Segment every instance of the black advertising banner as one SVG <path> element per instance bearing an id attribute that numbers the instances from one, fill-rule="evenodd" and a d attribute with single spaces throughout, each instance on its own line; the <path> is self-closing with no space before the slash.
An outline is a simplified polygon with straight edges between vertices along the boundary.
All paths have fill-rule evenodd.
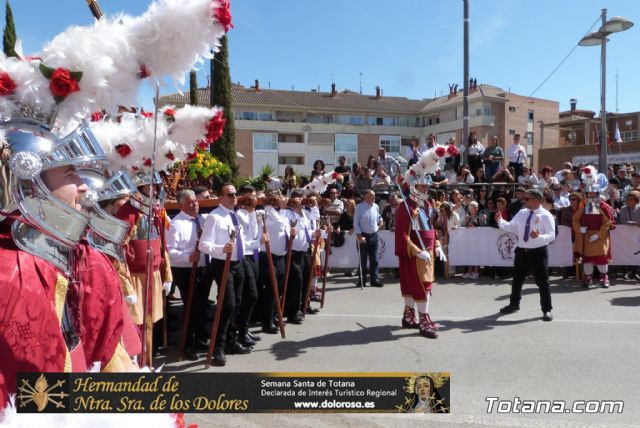
<path id="1" fill-rule="evenodd" d="M 344 412 L 361 413 L 386 413 L 405 412 L 450 413 L 450 376 L 448 372 L 430 373 L 138 373 L 21 373 L 18 378 L 17 411 L 23 413 L 142 413 L 146 412 L 169 413 L 274 413 L 278 412 L 297 413 Z"/>

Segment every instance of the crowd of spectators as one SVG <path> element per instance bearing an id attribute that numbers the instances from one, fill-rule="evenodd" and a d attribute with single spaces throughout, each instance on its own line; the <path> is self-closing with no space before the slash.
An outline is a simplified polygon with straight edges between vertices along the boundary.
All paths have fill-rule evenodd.
<path id="1" fill-rule="evenodd" d="M 524 205 L 524 189 L 538 187 L 544 194 L 543 206 L 555 216 L 558 225 L 571 226 L 571 219 L 584 196 L 585 187 L 581 180 L 581 169 L 586 165 L 575 165 L 567 161 L 558 172 L 549 166 L 542 166 L 538 172 L 532 169 L 525 149 L 520 143 L 520 136 L 516 134 L 505 155 L 498 137 L 491 137 L 486 149 L 478 139 L 472 131 L 466 144 L 458 146 L 454 137 L 445 143 L 458 147 L 458 155 L 446 159 L 441 169 L 431 176 L 433 184 L 430 189 L 431 200 L 436 212 L 433 220 L 441 238 L 449 231 L 461 227 L 498 227 L 494 215 L 499 211 L 503 219 L 510 220 Z M 357 162 L 347 166 L 345 157 L 340 156 L 335 170 L 341 177 L 321 196 L 326 199 L 321 211 L 334 226 L 337 234 L 353 233 L 353 212 L 367 190 L 374 190 L 384 222 L 383 229 L 394 230 L 395 214 L 402 201 L 394 174 L 398 174 L 398 169 L 384 149 L 380 148 L 376 156 L 371 154 L 364 165 Z M 629 163 L 612 165 L 605 173 L 598 173 L 598 183 L 602 198 L 614 209 L 619 223 L 640 224 L 640 173 Z M 266 187 L 281 190 L 285 196 L 309 183 L 315 176 L 326 173 L 324 161 L 316 160 L 309 176 L 297 174 L 291 166 L 287 166 L 281 178 L 265 176 Z M 436 144 L 436 135 L 428 135 L 425 145 L 420 145 L 416 137 L 403 154 L 409 166 L 416 162 L 422 153 Z M 473 278 L 479 277 L 479 267 L 468 267 L 463 276 Z M 462 161 L 465 150 L 467 154 L 468 163 Z"/>

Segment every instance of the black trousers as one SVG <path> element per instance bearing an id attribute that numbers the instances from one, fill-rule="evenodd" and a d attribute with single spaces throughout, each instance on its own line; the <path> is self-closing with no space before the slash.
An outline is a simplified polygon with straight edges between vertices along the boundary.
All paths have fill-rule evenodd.
<path id="1" fill-rule="evenodd" d="M 237 340 L 236 332 L 238 329 L 235 319 L 236 309 L 240 307 L 243 293 L 244 273 L 243 261 L 232 261 L 227 279 L 224 300 L 220 302 L 219 295 L 225 260 L 213 259 L 208 269 L 212 270 L 214 279 L 218 285 L 218 295 L 217 304 L 222 306 L 220 321 L 216 338 L 216 346 L 224 346 L 227 340 L 232 341 Z"/>
<path id="2" fill-rule="evenodd" d="M 237 325 L 241 334 L 245 334 L 252 313 L 258 298 L 257 284 L 258 272 L 258 265 L 251 254 L 250 256 L 245 256 L 243 261 L 244 277 L 244 282 L 241 303 L 237 311 Z"/>
<path id="3" fill-rule="evenodd" d="M 469 155 L 468 159 L 470 171 L 473 176 L 476 177 L 477 175 L 477 171 L 482 168 L 482 160 L 480 156 L 478 155 Z"/>
<path id="4" fill-rule="evenodd" d="M 367 276 L 367 272 L 369 273 L 370 283 L 378 282 L 378 259 L 377 261 L 379 243 L 378 232 L 371 234 L 362 233 L 362 236 L 365 237 L 365 242 L 360 244 L 360 261 L 362 269 L 362 278 L 363 282 L 366 282 Z M 367 259 L 369 262 L 369 269 L 367 269 Z"/>
<path id="5" fill-rule="evenodd" d="M 548 279 L 548 253 L 547 246 L 531 249 L 526 249 L 517 247 L 515 251 L 514 272 L 512 284 L 512 290 L 509 303 L 513 306 L 519 306 L 521 298 L 521 293 L 524 280 L 528 273 L 530 268 L 532 269 L 540 295 L 540 304 L 543 312 L 551 311 L 552 307 L 550 289 Z"/>
<path id="6" fill-rule="evenodd" d="M 272 322 L 275 312 L 275 303 L 271 280 L 270 272 L 267 259 L 266 252 L 261 252 L 259 262 L 259 273 L 257 285 L 258 289 L 259 301 L 258 306 L 260 313 L 259 319 L 262 321 L 263 325 L 268 325 Z M 279 256 L 272 254 L 272 260 L 275 271 L 279 297 L 282 293 L 284 284 L 283 285 L 285 270 L 286 256 Z"/>
<path id="7" fill-rule="evenodd" d="M 206 321 L 205 316 L 208 303 L 208 298 L 213 280 L 213 271 L 205 267 L 198 267 L 196 273 L 187 333 L 186 340 L 186 348 L 194 345 L 194 339 L 205 341 L 209 339 L 205 326 Z M 177 286 L 180 291 L 180 296 L 185 309 L 188 293 L 189 284 L 192 268 L 172 267 L 173 286 Z"/>
<path id="8" fill-rule="evenodd" d="M 297 312 L 301 310 L 302 300 L 306 294 L 306 290 L 308 286 L 308 280 L 310 272 L 310 255 L 308 251 L 292 251 L 292 257 L 290 271 L 287 288 L 287 293 L 285 307 L 285 314 L 289 317 L 295 316 Z"/>

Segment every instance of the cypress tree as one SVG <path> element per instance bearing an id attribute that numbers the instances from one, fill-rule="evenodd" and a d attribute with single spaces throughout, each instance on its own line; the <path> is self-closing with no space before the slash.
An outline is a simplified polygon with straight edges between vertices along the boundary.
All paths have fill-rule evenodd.
<path id="1" fill-rule="evenodd" d="M 193 68 L 190 72 L 190 105 L 197 106 L 198 104 L 198 89 L 196 72 Z"/>
<path id="2" fill-rule="evenodd" d="M 231 81 L 228 60 L 228 43 L 226 35 L 220 39 L 221 45 L 219 50 L 214 56 L 211 62 L 212 76 L 210 100 L 210 106 L 218 106 L 224 108 L 226 124 L 223 134 L 218 142 L 210 146 L 211 153 L 221 161 L 229 165 L 232 171 L 232 177 L 235 179 L 238 173 L 238 166 L 236 162 L 235 129 L 232 105 Z"/>
<path id="3" fill-rule="evenodd" d="M 13 19 L 12 9 L 11 8 L 8 0 L 6 2 L 5 25 L 3 35 L 3 51 L 7 57 L 18 57 L 18 56 L 15 50 L 15 46 L 17 38 L 16 34 L 15 25 Z"/>

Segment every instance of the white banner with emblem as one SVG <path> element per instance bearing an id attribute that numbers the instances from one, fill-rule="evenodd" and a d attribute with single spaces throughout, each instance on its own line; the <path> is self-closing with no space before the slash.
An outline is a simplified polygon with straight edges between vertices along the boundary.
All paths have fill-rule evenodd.
<path id="1" fill-rule="evenodd" d="M 450 265 L 455 266 L 513 266 L 515 248 L 518 240 L 516 235 L 495 228 L 485 227 L 476 228 L 458 228 L 450 232 L 448 254 Z M 610 265 L 640 265 L 640 226 L 619 225 L 611 233 L 613 261 Z M 553 243 L 549 245 L 549 266 L 554 267 L 569 266 L 573 264 L 572 258 L 573 254 L 570 228 L 563 226 L 558 226 L 558 235 Z M 346 234 L 344 246 L 338 247 L 332 247 L 329 263 L 332 268 L 357 268 L 359 264 L 355 235 Z M 380 268 L 393 268 L 399 266 L 395 252 L 395 236 L 394 232 L 383 230 L 379 232 L 379 240 L 378 259 Z M 324 253 L 321 259 L 324 265 Z"/>
<path id="2" fill-rule="evenodd" d="M 449 238 L 449 261 L 451 266 L 513 266 L 514 260 L 514 252 L 518 242 L 518 237 L 512 233 L 489 227 L 477 227 L 475 228 L 460 228 L 450 231 Z M 572 265 L 572 257 L 571 230 L 567 227 L 559 226 L 556 240 L 548 246 L 549 254 L 549 266 L 567 266 Z"/>

